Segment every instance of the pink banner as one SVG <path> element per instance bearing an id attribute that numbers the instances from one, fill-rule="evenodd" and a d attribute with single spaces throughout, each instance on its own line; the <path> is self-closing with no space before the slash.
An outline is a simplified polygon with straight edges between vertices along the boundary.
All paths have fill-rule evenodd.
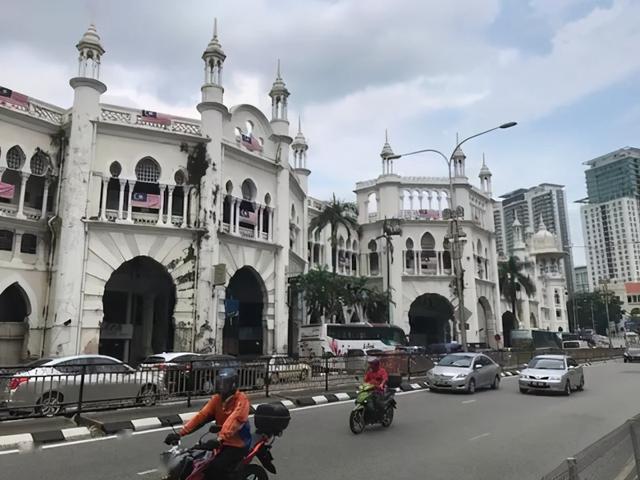
<path id="1" fill-rule="evenodd" d="M 15 186 L 11 184 L 0 182 L 0 198 L 9 199 L 9 200 L 13 199 L 15 192 Z"/>

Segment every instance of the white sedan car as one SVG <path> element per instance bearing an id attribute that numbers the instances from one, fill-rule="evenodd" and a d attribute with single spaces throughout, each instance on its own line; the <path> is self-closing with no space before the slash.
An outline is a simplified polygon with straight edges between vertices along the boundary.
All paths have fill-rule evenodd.
<path id="1" fill-rule="evenodd" d="M 271 384 L 283 382 L 288 382 L 305 381 L 311 377 L 312 370 L 310 365 L 306 363 L 298 361 L 285 355 L 272 355 L 270 356 L 263 357 L 263 361 L 268 362 L 269 379 Z"/>
<path id="2" fill-rule="evenodd" d="M 540 355 L 533 358 L 520 373 L 519 380 L 519 388 L 521 393 L 527 393 L 533 391 L 562 392 L 568 396 L 575 390 L 583 390 L 585 382 L 583 368 L 572 357 L 565 355 Z"/>

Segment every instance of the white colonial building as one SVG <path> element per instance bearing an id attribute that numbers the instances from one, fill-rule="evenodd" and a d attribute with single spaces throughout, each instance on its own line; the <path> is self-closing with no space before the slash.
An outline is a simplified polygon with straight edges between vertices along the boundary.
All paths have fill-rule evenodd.
<path id="1" fill-rule="evenodd" d="M 394 173 L 393 161 L 385 158 L 394 153 L 387 141 L 382 150 L 382 174 L 375 179 L 356 183 L 355 189 L 362 232 L 359 251 L 354 243 L 347 251 L 347 268 L 358 268 L 382 291 L 390 286 L 394 303 L 391 310 L 391 322 L 402 327 L 410 337 L 413 344 L 423 345 L 460 340 L 459 323 L 455 319 L 458 307 L 454 289 L 455 283 L 447 237 L 449 224 L 444 211 L 450 207 L 449 177 L 406 177 Z M 464 271 L 464 297 L 468 343 L 478 346 L 496 346 L 496 334 L 502 333 L 498 315 L 500 300 L 497 282 L 497 263 L 491 192 L 491 173 L 484 163 L 479 175 L 481 188 L 472 185 L 466 175 L 466 155 L 458 148 L 453 159 L 453 185 L 457 206 L 461 207 L 462 217 L 460 223 L 466 235 L 463 245 L 462 264 Z M 400 219 L 401 235 L 391 237 L 392 248 L 387 249 L 387 240 L 381 237 L 385 219 Z"/>
<path id="2" fill-rule="evenodd" d="M 553 331 L 569 331 L 567 307 L 567 281 L 564 258 L 566 254 L 561 247 L 558 236 L 548 231 L 541 215 L 538 225 L 538 230 L 534 235 L 530 230 L 524 234 L 522 225 L 516 216 L 512 226 L 513 236 L 513 255 L 526 265 L 522 273 L 531 279 L 536 289 L 535 294 L 528 296 L 522 287 L 519 293 L 516 304 L 517 314 L 517 321 L 511 310 L 512 306 L 507 300 L 502 299 L 502 316 L 503 330 L 508 343 L 508 333 L 512 328 L 539 329 Z"/>
<path id="3" fill-rule="evenodd" d="M 78 75 L 69 81 L 75 97 L 71 108 L 57 107 L 5 88 L 0 88 L 0 363 L 11 363 L 30 356 L 104 352 L 135 363 L 148 354 L 165 350 L 192 350 L 249 355 L 288 351 L 297 342 L 287 306 L 288 279 L 307 269 L 307 144 L 300 130 L 293 139 L 287 115 L 289 93 L 279 71 L 269 94 L 272 100 L 270 119 L 253 105 L 226 106 L 224 102 L 223 69 L 226 57 L 216 32 L 202 55 L 204 75 L 197 120 L 100 102 L 108 86 L 100 81 L 100 69 L 109 67 L 97 30 L 91 25 L 78 44 Z"/>

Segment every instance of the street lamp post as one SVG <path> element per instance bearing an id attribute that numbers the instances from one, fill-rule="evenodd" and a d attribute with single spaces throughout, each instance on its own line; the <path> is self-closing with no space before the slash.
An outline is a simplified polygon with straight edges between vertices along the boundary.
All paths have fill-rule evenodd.
<path id="1" fill-rule="evenodd" d="M 389 219 L 385 218 L 383 224 L 383 234 L 377 237 L 376 240 L 384 238 L 386 242 L 386 261 L 387 293 L 389 305 L 388 306 L 388 323 L 391 324 L 392 316 L 391 314 L 392 310 L 392 294 L 390 282 L 391 278 L 390 273 L 390 263 L 392 244 L 391 238 L 394 236 L 401 235 L 402 232 L 400 223 L 400 219 L 393 218 Z"/>
<path id="2" fill-rule="evenodd" d="M 465 143 L 472 139 L 499 129 L 506 129 L 517 125 L 517 122 L 509 122 L 499 126 L 483 131 L 465 138 L 457 143 L 449 157 L 440 151 L 433 149 L 424 149 L 402 154 L 389 155 L 384 158 L 387 160 L 393 160 L 412 155 L 423 153 L 434 153 L 439 155 L 444 159 L 447 164 L 448 170 L 450 204 L 449 206 L 450 214 L 448 219 L 449 223 L 449 231 L 447 237 L 451 237 L 451 254 L 453 258 L 454 275 L 456 283 L 456 295 L 458 298 L 458 317 L 460 332 L 460 339 L 464 351 L 468 351 L 464 299 L 464 271 L 462 267 L 462 249 L 461 240 L 467 235 L 461 230 L 459 222 L 462 212 L 458 209 L 453 182 L 452 167 L 453 158 L 458 149 Z"/>

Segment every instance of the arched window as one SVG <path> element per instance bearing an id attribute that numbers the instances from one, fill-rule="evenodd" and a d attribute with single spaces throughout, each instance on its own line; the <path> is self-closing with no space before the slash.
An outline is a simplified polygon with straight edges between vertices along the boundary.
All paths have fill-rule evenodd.
<path id="1" fill-rule="evenodd" d="M 185 184 L 186 178 L 186 177 L 183 170 L 177 170 L 174 175 L 174 178 L 175 184 L 180 186 Z"/>
<path id="2" fill-rule="evenodd" d="M 413 240 L 411 238 L 407 238 L 405 245 L 406 246 L 405 255 L 405 270 L 410 273 L 414 273 L 415 267 L 414 244 Z"/>
<path id="3" fill-rule="evenodd" d="M 14 170 L 21 170 L 25 162 L 26 157 L 23 151 L 20 147 L 16 145 L 10 148 L 7 153 L 6 158 L 7 168 Z"/>
<path id="4" fill-rule="evenodd" d="M 293 203 L 291 206 L 291 213 L 290 220 L 295 223 L 296 221 L 296 211 L 295 206 Z"/>
<path id="5" fill-rule="evenodd" d="M 257 189 L 254 182 L 250 179 L 245 179 L 242 184 L 241 188 L 242 194 L 243 199 L 249 201 L 254 201 L 257 195 Z"/>
<path id="6" fill-rule="evenodd" d="M 37 150 L 31 158 L 30 163 L 30 167 L 31 173 L 38 176 L 42 176 L 46 174 L 49 169 L 50 165 L 50 160 L 48 155 L 40 150 Z"/>
<path id="7" fill-rule="evenodd" d="M 235 127 L 234 129 L 234 133 L 236 141 L 241 141 L 242 132 L 240 128 L 239 127 Z"/>
<path id="8" fill-rule="evenodd" d="M 120 163 L 117 161 L 113 161 L 115 162 L 112 162 L 109 168 L 110 175 L 114 178 L 118 178 L 120 175 L 122 171 L 122 167 Z"/>
<path id="9" fill-rule="evenodd" d="M 246 129 L 246 135 L 251 136 L 253 133 L 254 123 L 249 120 L 248 119 L 245 123 Z"/>
<path id="10" fill-rule="evenodd" d="M 423 274 L 434 275 L 437 273 L 437 255 L 435 251 L 435 239 L 428 231 L 421 237 L 420 267 Z"/>
<path id="11" fill-rule="evenodd" d="M 157 162 L 153 158 L 149 157 L 145 157 L 138 162 L 135 168 L 135 172 L 136 176 L 138 182 L 149 183 L 158 183 L 160 176 L 160 168 Z"/>
<path id="12" fill-rule="evenodd" d="M 452 272 L 451 255 L 451 242 L 446 238 L 443 242 L 443 247 L 444 251 L 442 254 L 442 258 L 443 274 L 449 274 Z"/>
<path id="13" fill-rule="evenodd" d="M 379 255 L 377 251 L 377 244 L 375 240 L 371 240 L 368 244 L 369 252 L 369 267 L 370 275 L 375 276 L 380 275 L 379 264 Z"/>
<path id="14" fill-rule="evenodd" d="M 367 212 L 368 214 L 372 214 L 377 213 L 378 208 L 377 203 L 377 198 L 375 192 L 373 192 L 368 195 L 368 205 Z"/>
<path id="15" fill-rule="evenodd" d="M 482 256 L 483 254 L 483 248 L 482 243 L 480 239 L 478 239 L 477 242 L 476 252 L 478 256 Z"/>

